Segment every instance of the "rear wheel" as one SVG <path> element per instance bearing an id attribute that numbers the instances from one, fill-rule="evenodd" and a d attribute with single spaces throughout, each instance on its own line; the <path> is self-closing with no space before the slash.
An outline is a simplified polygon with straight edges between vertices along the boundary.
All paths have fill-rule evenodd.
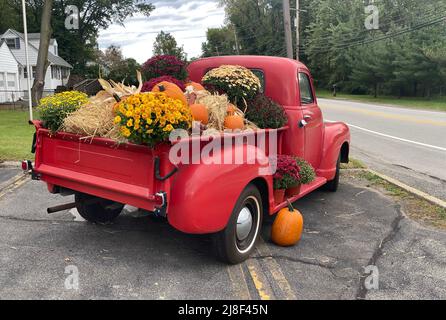
<path id="1" fill-rule="evenodd" d="M 222 231 L 214 235 L 214 245 L 219 259 L 226 263 L 235 264 L 240 263 L 247 259 L 251 254 L 260 235 L 260 230 L 262 225 L 263 213 L 262 197 L 258 189 L 253 185 L 249 185 L 242 193 L 235 205 L 227 227 Z"/>
<path id="2" fill-rule="evenodd" d="M 337 161 L 336 170 L 336 174 L 334 179 L 326 183 L 326 185 L 324 185 L 323 189 L 330 192 L 335 192 L 339 189 L 340 173 L 341 156 L 340 154 Z"/>
<path id="3" fill-rule="evenodd" d="M 75 196 L 76 207 L 79 213 L 82 217 L 88 221 L 96 223 L 104 223 L 111 222 L 117 218 L 120 214 L 124 207 L 124 205 L 113 201 L 81 193 L 77 193 Z"/>

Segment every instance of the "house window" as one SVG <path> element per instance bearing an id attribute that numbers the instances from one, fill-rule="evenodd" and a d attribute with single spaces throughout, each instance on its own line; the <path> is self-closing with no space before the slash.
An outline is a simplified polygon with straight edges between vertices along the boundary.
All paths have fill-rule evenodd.
<path id="1" fill-rule="evenodd" d="M 18 38 L 7 38 L 6 41 L 7 46 L 11 49 L 20 49 L 20 39 Z"/>
<path id="2" fill-rule="evenodd" d="M 4 74 L 2 73 L 0 73 L 0 91 L 5 89 L 5 83 Z"/>
<path id="3" fill-rule="evenodd" d="M 67 68 L 62 67 L 62 79 L 67 79 L 69 76 L 69 69 Z"/>
<path id="4" fill-rule="evenodd" d="M 28 78 L 28 71 L 26 65 L 23 70 L 24 70 L 24 78 Z M 36 76 L 36 67 L 34 66 L 32 66 L 32 71 L 33 73 L 32 78 L 34 79 Z"/>
<path id="5" fill-rule="evenodd" d="M 52 65 L 54 66 L 51 66 L 51 75 L 52 79 L 59 79 L 60 81 L 61 77 L 60 67 L 56 66 Z"/>
<path id="6" fill-rule="evenodd" d="M 15 89 L 16 87 L 16 74 L 12 73 L 8 73 L 7 76 L 7 84 L 9 89 Z"/>

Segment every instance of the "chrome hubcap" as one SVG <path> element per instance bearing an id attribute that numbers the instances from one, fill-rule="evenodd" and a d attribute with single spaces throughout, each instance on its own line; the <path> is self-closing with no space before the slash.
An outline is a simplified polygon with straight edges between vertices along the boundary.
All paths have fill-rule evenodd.
<path id="1" fill-rule="evenodd" d="M 249 235 L 252 228 L 253 220 L 252 214 L 250 210 L 246 207 L 244 207 L 240 212 L 237 221 L 237 229 L 236 231 L 238 240 L 241 241 L 245 240 Z"/>

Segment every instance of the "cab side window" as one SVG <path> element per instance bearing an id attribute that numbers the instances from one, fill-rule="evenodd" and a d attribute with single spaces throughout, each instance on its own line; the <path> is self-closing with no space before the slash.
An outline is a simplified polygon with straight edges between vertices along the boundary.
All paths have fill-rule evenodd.
<path id="1" fill-rule="evenodd" d="M 299 81 L 300 92 L 301 102 L 302 105 L 305 105 L 314 103 L 314 98 L 313 94 L 310 80 L 307 74 L 303 73 L 299 73 L 298 77 Z"/>

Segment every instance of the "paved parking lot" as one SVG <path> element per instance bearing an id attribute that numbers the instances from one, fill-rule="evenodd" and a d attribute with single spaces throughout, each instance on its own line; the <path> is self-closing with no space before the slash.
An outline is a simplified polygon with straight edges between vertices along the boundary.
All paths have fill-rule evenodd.
<path id="1" fill-rule="evenodd" d="M 282 248 L 269 243 L 269 232 L 273 219 L 267 219 L 263 232 L 263 239 L 254 257 L 239 266 L 228 266 L 214 260 L 210 237 L 186 235 L 176 231 L 163 221 L 128 212 L 120 216 L 113 225 L 102 226 L 80 221 L 69 211 L 50 215 L 46 214 L 46 207 L 71 202 L 72 199 L 48 194 L 45 184 L 21 179 L 8 186 L 0 185 L 0 299 L 248 299 L 383 299 L 390 298 L 431 299 L 446 298 L 446 233 L 425 228 L 408 219 L 392 200 L 354 180 L 343 181 L 339 193 L 334 194 L 317 191 L 296 203 L 296 207 L 303 213 L 305 220 L 305 231 L 301 242 L 293 248 Z M 363 266 L 376 265 L 379 272 L 379 290 L 367 291 L 364 287 Z M 79 290 L 65 288 L 65 281 L 71 274 L 74 266 L 79 272 Z M 17 169 L 0 168 L 0 179 L 4 182 L 15 176 Z"/>

